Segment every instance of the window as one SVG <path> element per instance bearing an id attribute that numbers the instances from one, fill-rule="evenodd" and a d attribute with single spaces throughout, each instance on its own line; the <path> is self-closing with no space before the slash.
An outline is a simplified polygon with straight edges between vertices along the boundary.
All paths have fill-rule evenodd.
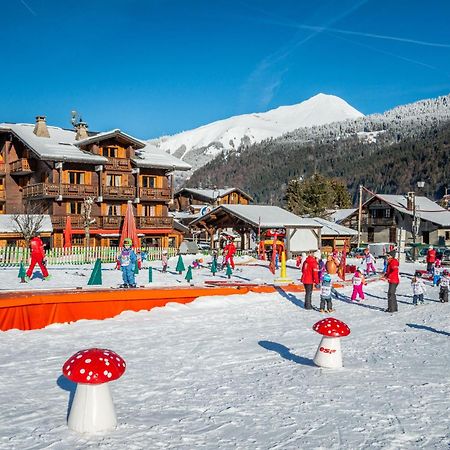
<path id="1" fill-rule="evenodd" d="M 106 205 L 106 216 L 121 216 L 121 205 Z"/>
<path id="2" fill-rule="evenodd" d="M 154 176 L 148 176 L 144 175 L 143 177 L 142 175 L 142 187 L 147 188 L 156 188 L 156 177 Z"/>
<path id="3" fill-rule="evenodd" d="M 66 209 L 68 214 L 79 215 L 82 213 L 82 202 L 68 202 L 67 205 L 67 209 Z"/>
<path id="4" fill-rule="evenodd" d="M 102 156 L 112 158 L 117 158 L 118 152 L 118 147 L 115 147 L 110 146 L 106 147 L 102 147 Z"/>
<path id="5" fill-rule="evenodd" d="M 385 209 L 385 218 L 391 218 L 391 209 Z"/>
<path id="6" fill-rule="evenodd" d="M 445 231 L 445 240 L 450 240 L 450 231 Z"/>
<path id="7" fill-rule="evenodd" d="M 106 177 L 106 186 L 110 186 L 119 187 L 123 184 L 121 182 L 122 180 L 122 176 L 120 175 L 115 175 L 107 174 Z"/>
<path id="8" fill-rule="evenodd" d="M 0 178 L 0 190 L 4 190 L 4 178 Z"/>
<path id="9" fill-rule="evenodd" d="M 0 214 L 5 214 L 5 204 L 3 203 L 4 204 L 0 204 Z"/>
<path id="10" fill-rule="evenodd" d="M 145 217 L 155 217 L 156 215 L 156 208 L 155 206 L 147 205 L 142 205 L 142 215 Z"/>
<path id="11" fill-rule="evenodd" d="M 69 171 L 68 174 L 68 183 L 72 185 L 81 185 L 85 184 L 85 173 L 83 172 L 79 172 Z"/>

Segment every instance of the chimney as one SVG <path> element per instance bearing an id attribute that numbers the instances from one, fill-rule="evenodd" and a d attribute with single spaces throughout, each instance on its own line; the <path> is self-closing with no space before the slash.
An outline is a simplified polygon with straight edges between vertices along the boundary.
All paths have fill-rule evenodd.
<path id="1" fill-rule="evenodd" d="M 413 211 L 414 209 L 414 205 L 415 201 L 414 196 L 415 198 L 415 193 L 413 192 L 408 192 L 407 195 L 407 210 L 409 211 Z"/>
<path id="2" fill-rule="evenodd" d="M 88 134 L 87 129 L 88 127 L 86 122 L 79 121 L 75 126 L 77 131 L 76 130 L 76 135 L 75 139 L 77 140 L 81 140 L 85 139 L 89 137 Z"/>
<path id="3" fill-rule="evenodd" d="M 33 131 L 36 136 L 50 138 L 46 123 L 46 117 L 44 116 L 36 116 L 36 121 L 34 131 Z"/>

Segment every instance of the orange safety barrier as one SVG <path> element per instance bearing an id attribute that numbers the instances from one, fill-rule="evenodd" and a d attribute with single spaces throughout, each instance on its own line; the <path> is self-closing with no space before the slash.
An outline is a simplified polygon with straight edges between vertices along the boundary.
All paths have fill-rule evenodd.
<path id="1" fill-rule="evenodd" d="M 291 284 L 286 286 L 261 285 L 227 282 L 215 287 L 187 287 L 121 289 L 80 289 L 45 291 L 28 291 L 0 293 L 0 330 L 5 331 L 11 329 L 29 330 L 43 328 L 53 323 L 63 323 L 76 321 L 82 319 L 95 319 L 100 320 L 113 317 L 127 310 L 132 311 L 149 310 L 155 307 L 161 307 L 170 302 L 188 303 L 202 296 L 244 294 L 248 292 L 269 293 L 281 289 L 287 292 L 304 292 L 303 286 Z"/>

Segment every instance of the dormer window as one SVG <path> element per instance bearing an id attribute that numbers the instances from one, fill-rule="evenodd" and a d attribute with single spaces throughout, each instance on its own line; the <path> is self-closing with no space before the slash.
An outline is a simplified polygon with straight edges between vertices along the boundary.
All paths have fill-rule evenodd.
<path id="1" fill-rule="evenodd" d="M 110 158 L 117 158 L 118 156 L 118 147 L 110 146 L 106 146 L 108 147 L 102 147 L 102 156 Z"/>

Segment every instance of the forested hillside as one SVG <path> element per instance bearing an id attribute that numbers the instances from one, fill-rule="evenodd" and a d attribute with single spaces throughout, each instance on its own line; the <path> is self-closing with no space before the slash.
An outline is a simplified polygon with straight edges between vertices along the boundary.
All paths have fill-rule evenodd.
<path id="1" fill-rule="evenodd" d="M 386 113 L 324 126 L 300 129 L 275 140 L 268 140 L 237 152 L 224 152 L 211 162 L 196 172 L 185 185 L 190 186 L 228 186 L 239 187 L 250 193 L 257 203 L 283 204 L 284 192 L 289 179 L 308 176 L 316 172 L 329 176 L 344 178 L 355 200 L 359 183 L 374 191 L 399 195 L 413 189 L 417 180 L 426 181 L 425 193 L 432 197 L 440 198 L 449 182 L 450 103 L 448 96 L 396 108 Z"/>

